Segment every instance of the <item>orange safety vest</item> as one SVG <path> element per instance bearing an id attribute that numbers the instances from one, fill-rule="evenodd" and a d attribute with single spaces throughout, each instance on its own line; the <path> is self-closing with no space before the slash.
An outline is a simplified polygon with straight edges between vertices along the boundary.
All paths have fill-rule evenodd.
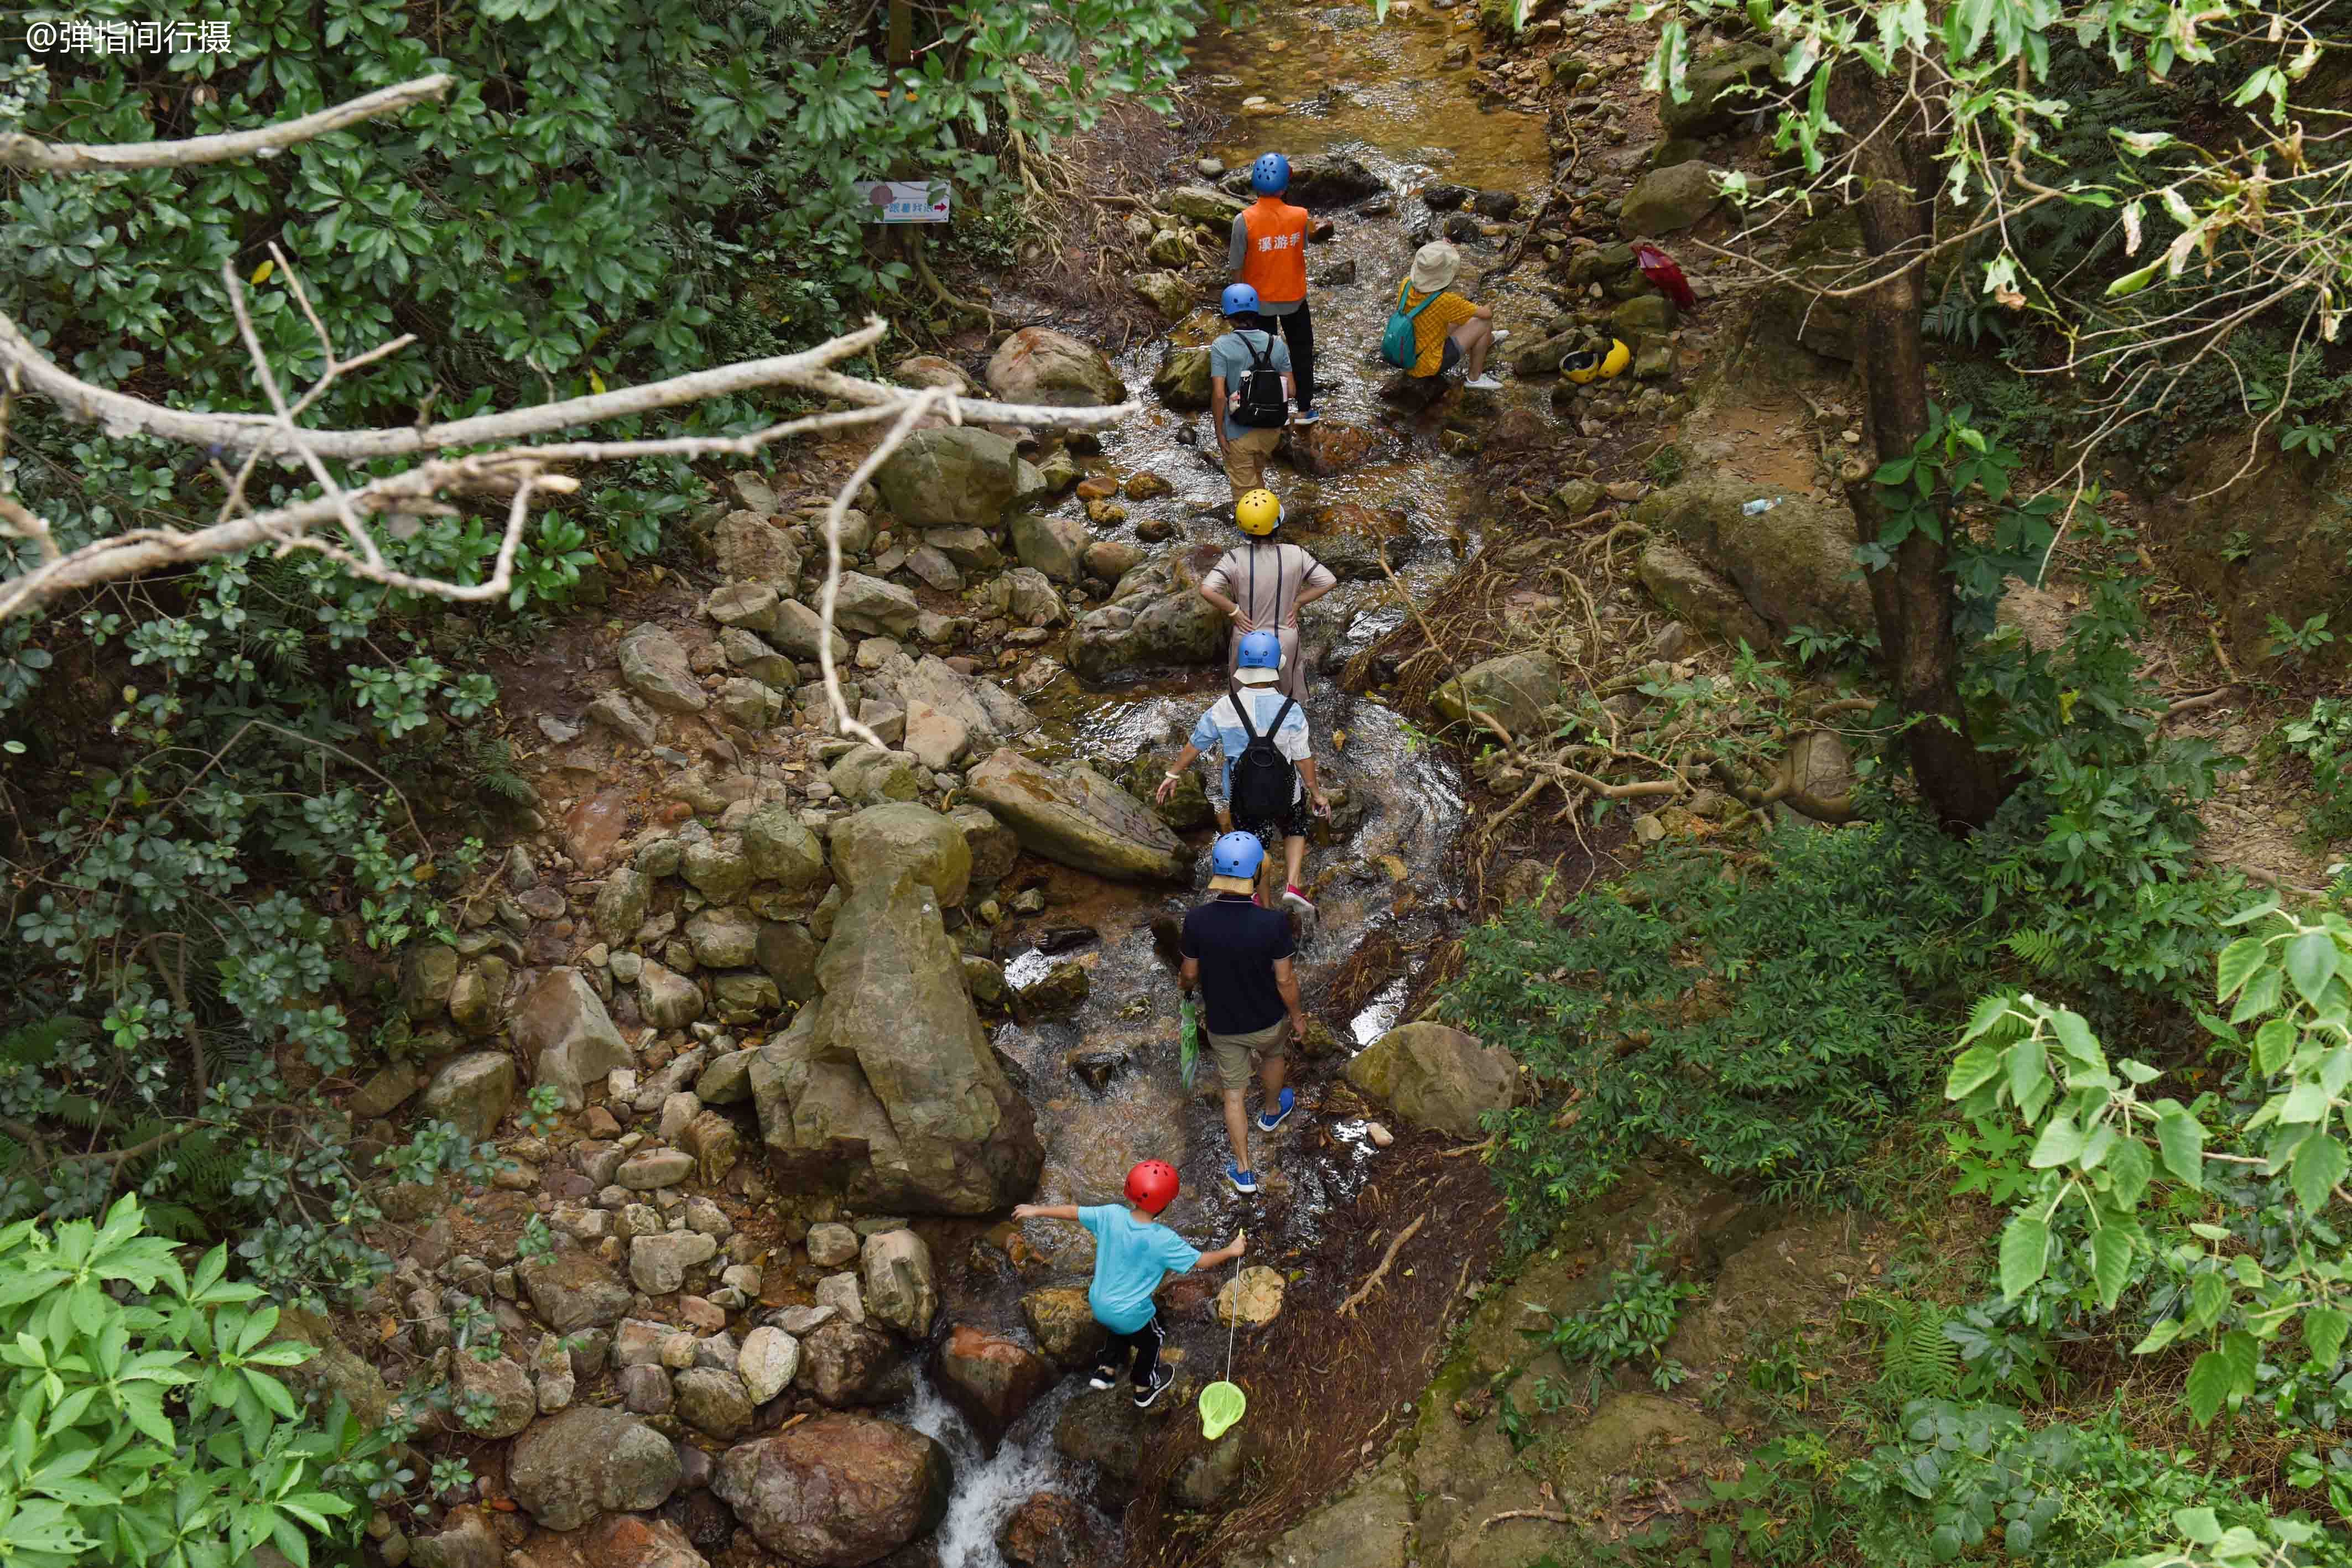
<path id="1" fill-rule="evenodd" d="M 1255 289 L 1262 302 L 1281 303 L 1304 300 L 1307 284 L 1304 252 L 1310 217 L 1305 208 L 1289 204 L 1274 196 L 1263 196 L 1243 212 L 1247 239 L 1241 280 Z"/>

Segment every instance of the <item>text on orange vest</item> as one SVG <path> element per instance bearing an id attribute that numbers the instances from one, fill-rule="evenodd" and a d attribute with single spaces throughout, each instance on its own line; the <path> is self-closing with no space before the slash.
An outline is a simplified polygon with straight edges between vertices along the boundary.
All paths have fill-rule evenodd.
<path id="1" fill-rule="evenodd" d="M 1304 299 L 1307 283 L 1304 253 L 1309 220 L 1306 209 L 1264 196 L 1244 211 L 1247 242 L 1241 279 L 1255 288 L 1264 302 L 1283 303 Z"/>

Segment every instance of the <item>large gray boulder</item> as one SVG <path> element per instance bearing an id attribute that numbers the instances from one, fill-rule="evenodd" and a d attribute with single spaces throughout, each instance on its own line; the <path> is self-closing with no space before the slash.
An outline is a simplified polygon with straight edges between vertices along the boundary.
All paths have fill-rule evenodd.
<path id="1" fill-rule="evenodd" d="M 1851 579 L 1856 537 L 1852 513 L 1843 501 L 1826 501 L 1770 486 L 1759 486 L 1728 474 L 1711 471 L 1648 496 L 1633 509 L 1632 518 L 1657 540 L 1675 541 L 1727 579 L 1776 636 L 1799 624 L 1863 635 L 1875 629 L 1874 617 L 1864 585 Z M 1746 510 L 1755 499 L 1772 503 L 1759 513 Z"/>
<path id="2" fill-rule="evenodd" d="M 1678 546 L 1665 541 L 1652 541 L 1645 548 L 1637 566 L 1637 576 L 1659 604 L 1680 621 L 1704 633 L 1718 636 L 1727 643 L 1745 642 L 1750 649 L 1761 652 L 1775 646 L 1773 635 L 1735 585 Z"/>
<path id="3" fill-rule="evenodd" d="M 890 514 L 913 528 L 998 526 L 1018 486 L 1015 444 L 1005 436 L 970 426 L 916 431 L 877 472 L 874 481 Z"/>
<path id="4" fill-rule="evenodd" d="M 1166 824 L 1133 797 L 1078 761 L 1053 768 L 1009 747 L 999 750 L 967 776 L 971 796 L 1015 832 L 1025 849 L 1058 862 L 1116 880 L 1181 879 L 1191 863 L 1181 841 Z"/>
<path id="5" fill-rule="evenodd" d="M 1213 370 L 1209 348 L 1202 346 L 1185 347 L 1171 344 L 1163 351 L 1161 361 L 1152 378 L 1151 386 L 1167 406 L 1177 411 L 1194 412 L 1208 409 L 1213 391 Z"/>
<path id="6" fill-rule="evenodd" d="M 835 602 L 836 627 L 867 634 L 903 637 L 911 635 L 921 608 L 909 590 L 856 572 L 843 572 Z"/>
<path id="7" fill-rule="evenodd" d="M 669 1440 L 642 1421 L 618 1411 L 592 1406 L 577 1406 L 536 1422 L 515 1441 L 509 1458 L 509 1483 L 517 1504 L 544 1528 L 560 1531 L 580 1529 L 601 1512 L 646 1511 L 659 1507 L 677 1488 L 683 1466 Z"/>
<path id="8" fill-rule="evenodd" d="M 530 1066 L 535 1084 L 551 1084 L 558 1090 L 563 1110 L 584 1109 L 587 1088 L 604 1080 L 614 1069 L 628 1066 L 634 1060 L 594 988 L 576 967 L 560 967 L 549 970 L 524 993 L 509 1018 L 510 1035 Z"/>
<path id="9" fill-rule="evenodd" d="M 504 1051 L 478 1051 L 459 1055 L 440 1068 L 425 1090 L 419 1105 L 425 1116 L 456 1124 L 469 1141 L 479 1142 L 488 1139 L 510 1105 L 518 1082 L 513 1059 Z"/>
<path id="10" fill-rule="evenodd" d="M 790 592 L 799 578 L 802 567 L 801 553 L 789 534 L 764 516 L 746 509 L 730 512 L 712 532 L 712 542 L 718 566 L 729 579 L 779 587 L 782 592 Z"/>
<path id="11" fill-rule="evenodd" d="M 863 881 L 841 905 L 816 970 L 823 995 L 761 1049 L 749 1075 L 771 1166 L 785 1182 L 841 1191 L 856 1209 L 981 1215 L 1026 1197 L 1034 1186 L 1044 1158 L 1029 1105 L 1006 1080 L 964 988 L 959 948 L 943 929 L 936 890 L 903 870 L 889 882 Z"/>
<path id="12" fill-rule="evenodd" d="M 911 716 L 919 701 L 961 723 L 974 751 L 990 750 L 1036 729 L 1038 721 L 1026 706 L 991 678 L 962 674 L 935 655 L 916 657 L 901 653 L 892 656 L 880 670 L 863 679 L 869 687 L 878 686 L 895 694 Z"/>
<path id="13" fill-rule="evenodd" d="M 952 1480 L 950 1457 L 935 1439 L 893 1422 L 864 1415 L 829 1414 L 778 1435 L 735 1446 L 721 1459 L 710 1487 L 763 1547 L 807 1568 L 864 1568 L 936 1528 L 945 1514 Z"/>
<path id="14" fill-rule="evenodd" d="M 860 1259 L 864 1301 L 870 1315 L 915 1341 L 927 1339 L 940 1301 L 935 1272 L 929 1248 L 914 1229 L 903 1228 L 869 1236 L 863 1243 Z"/>
<path id="15" fill-rule="evenodd" d="M 831 829 L 834 865 L 845 892 L 852 893 L 869 883 L 887 886 L 903 874 L 930 886 L 943 909 L 963 904 L 971 871 L 971 852 L 961 829 L 946 816 L 913 801 L 876 806 L 835 821 Z"/>
<path id="16" fill-rule="evenodd" d="M 1015 556 L 1021 563 L 1060 583 L 1076 582 L 1081 572 L 1081 554 L 1091 539 L 1084 527 L 1074 519 L 1034 511 L 1014 512 L 1010 521 L 1010 535 Z"/>
<path id="17" fill-rule="evenodd" d="M 667 713 L 691 713 L 704 711 L 709 701 L 690 668 L 685 650 L 667 629 L 649 623 L 638 625 L 624 638 L 617 652 L 622 681 L 652 706 Z"/>
<path id="18" fill-rule="evenodd" d="M 1516 739 L 1535 737 L 1545 723 L 1544 709 L 1560 701 L 1565 692 L 1556 663 L 1546 654 L 1521 653 L 1505 654 L 1481 662 L 1433 691 L 1430 706 L 1451 720 L 1471 724 L 1479 734 L 1490 733 L 1471 716 L 1480 713 L 1496 721 Z"/>
<path id="19" fill-rule="evenodd" d="M 743 823 L 740 841 L 754 881 L 777 883 L 789 892 L 797 892 L 811 885 L 825 870 L 824 845 L 786 802 L 772 801 L 761 806 Z"/>
<path id="20" fill-rule="evenodd" d="M 1716 178 L 1720 172 L 1702 160 L 1692 160 L 1644 173 L 1626 194 L 1620 216 L 1620 230 L 1628 236 L 1659 236 L 1694 226 L 1712 213 L 1723 198 Z"/>
<path id="21" fill-rule="evenodd" d="M 823 620 L 817 611 L 793 599 L 779 601 L 772 615 L 769 639 L 778 650 L 798 660 L 814 663 L 821 659 L 821 645 L 824 643 Z M 837 624 L 829 640 L 836 664 L 845 664 L 851 657 L 852 646 Z"/>
<path id="22" fill-rule="evenodd" d="M 1045 327 L 1029 327 L 1012 333 L 997 350 L 984 373 L 989 388 L 999 399 L 1009 402 L 1054 406 L 1096 406 L 1122 402 L 1127 392 L 1115 368 L 1099 350 L 1070 335 Z"/>
<path id="23" fill-rule="evenodd" d="M 1098 682 L 1115 675 L 1166 666 L 1215 664 L 1224 657 L 1229 639 L 1229 622 L 1199 595 L 1197 576 L 1172 553 L 1148 562 L 1125 574 L 1108 602 L 1086 612 L 1068 636 L 1068 664 L 1084 680 Z"/>
<path id="24" fill-rule="evenodd" d="M 1387 1103 L 1406 1120 L 1462 1138 L 1483 1137 L 1482 1115 L 1509 1107 L 1516 1082 L 1516 1063 L 1502 1047 L 1486 1047 L 1475 1037 L 1433 1022 L 1413 1022 L 1395 1028 L 1349 1061 L 1345 1074 L 1350 1083 L 1367 1095 Z"/>

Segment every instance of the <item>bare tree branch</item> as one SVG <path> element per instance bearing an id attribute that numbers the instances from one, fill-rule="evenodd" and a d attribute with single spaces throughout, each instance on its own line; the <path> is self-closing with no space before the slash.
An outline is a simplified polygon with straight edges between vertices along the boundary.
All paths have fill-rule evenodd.
<path id="1" fill-rule="evenodd" d="M 436 74 L 383 89 L 318 112 L 260 129 L 175 141 L 110 145 L 48 143 L 21 133 L 0 134 L 0 165 L 25 173 L 74 173 L 187 167 L 251 157 L 266 159 L 277 156 L 288 148 L 425 100 L 441 99 L 456 82 L 447 74 Z"/>
<path id="2" fill-rule="evenodd" d="M 287 256 L 274 245 L 269 253 L 320 345 L 323 369 L 300 396 L 291 398 L 270 363 L 235 269 L 224 267 L 222 283 L 270 414 L 210 413 L 177 410 L 85 382 L 52 361 L 11 319 L 0 315 L 0 445 L 16 397 L 27 389 L 114 435 L 142 434 L 206 447 L 226 497 L 210 527 L 131 529 L 61 551 L 50 524 L 16 498 L 0 494 L 0 535 L 34 544 L 39 560 L 0 580 L 0 622 L 79 590 L 266 546 L 316 553 L 365 581 L 453 602 L 489 601 L 509 594 L 535 494 L 576 492 L 580 482 L 553 465 L 641 456 L 751 455 L 792 435 L 889 422 L 887 432 L 837 490 L 825 515 L 827 561 L 821 598 L 820 666 L 835 727 L 878 747 L 880 737 L 847 713 L 830 645 L 842 571 L 839 529 L 858 491 L 928 417 L 1012 426 L 1095 427 L 1120 421 L 1138 405 L 1068 409 L 961 398 L 940 388 L 917 391 L 845 374 L 834 368 L 875 348 L 888 329 L 880 318 L 802 352 L 724 366 L 584 398 L 553 400 L 537 407 L 435 424 L 359 431 L 310 430 L 298 422 L 340 378 L 409 346 L 406 335 L 342 358 Z M 49 146 L 21 136 L 0 138 L 0 165 L 41 172 L 179 166 L 278 152 L 288 146 L 446 91 L 451 78 L 436 75 L 263 131 L 122 148 Z M 781 384 L 852 405 L 781 422 L 748 435 L 512 445 L 530 437 Z M 401 518 L 456 515 L 446 496 L 503 497 L 507 513 L 490 575 L 476 583 L 421 577 L 397 569 L 376 536 L 379 527 L 397 534 Z M 247 507 L 245 486 L 263 456 L 306 467 L 320 495 L 258 513 Z M 353 486 L 328 463 L 426 455 L 481 444 L 504 449 L 429 461 Z M 218 460 L 225 450 L 245 454 L 235 476 Z"/>

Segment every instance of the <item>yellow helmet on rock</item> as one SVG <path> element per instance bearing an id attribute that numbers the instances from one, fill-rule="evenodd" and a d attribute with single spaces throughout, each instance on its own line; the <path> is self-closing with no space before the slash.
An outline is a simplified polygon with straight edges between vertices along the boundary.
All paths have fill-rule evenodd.
<path id="1" fill-rule="evenodd" d="M 1570 382 L 1581 385 L 1598 380 L 1612 378 L 1622 371 L 1631 360 L 1631 350 L 1622 341 L 1612 339 L 1606 354 L 1591 350 L 1569 355 L 1562 363 L 1562 372 Z"/>
<path id="2" fill-rule="evenodd" d="M 1245 492 L 1235 505 L 1235 522 L 1245 534 L 1262 538 L 1272 534 L 1282 521 L 1282 507 L 1277 497 L 1270 491 L 1261 488 Z"/>

